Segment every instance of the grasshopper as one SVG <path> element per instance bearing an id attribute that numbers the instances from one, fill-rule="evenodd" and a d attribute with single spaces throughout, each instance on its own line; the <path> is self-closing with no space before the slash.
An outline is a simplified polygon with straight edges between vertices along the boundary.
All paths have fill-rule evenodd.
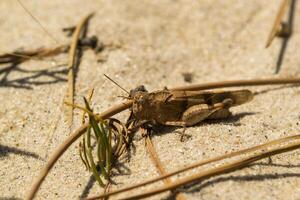
<path id="1" fill-rule="evenodd" d="M 229 108 L 243 104 L 252 100 L 253 98 L 253 93 L 248 90 L 222 91 L 174 91 L 166 89 L 149 93 L 142 85 L 137 88 L 130 91 L 130 96 L 133 100 L 132 111 L 131 117 L 139 123 L 137 124 L 143 124 L 148 123 L 156 125 L 157 124 L 171 126 L 187 127 L 195 125 L 206 119 L 220 119 L 229 117 L 231 114 Z"/>

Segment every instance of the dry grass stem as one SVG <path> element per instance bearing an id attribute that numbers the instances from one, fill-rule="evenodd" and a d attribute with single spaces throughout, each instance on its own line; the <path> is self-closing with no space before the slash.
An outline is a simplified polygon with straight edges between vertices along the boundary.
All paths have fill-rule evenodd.
<path id="1" fill-rule="evenodd" d="M 74 89 L 75 91 L 74 84 L 74 75 L 76 56 L 76 52 L 78 44 L 78 42 L 80 38 L 82 30 L 90 18 L 93 14 L 92 12 L 91 14 L 89 14 L 82 19 L 76 27 L 76 28 L 72 36 L 72 41 L 70 45 L 69 55 L 68 70 L 68 89 L 67 96 L 66 98 L 69 103 L 74 104 Z M 69 126 L 70 127 L 72 126 L 73 118 L 73 109 L 72 107 L 68 107 L 67 113 Z"/>
<path id="2" fill-rule="evenodd" d="M 178 174 L 189 170 L 198 167 L 212 163 L 217 161 L 221 161 L 225 159 L 232 158 L 238 156 L 247 154 L 259 151 L 263 151 L 273 146 L 278 146 L 282 144 L 300 139 L 300 135 L 294 135 L 296 136 L 291 136 L 271 141 L 263 144 L 248 148 L 238 151 L 227 154 L 226 154 L 213 158 L 200 161 L 186 167 L 177 170 L 160 177 L 151 179 L 138 184 L 132 185 L 129 187 L 124 188 L 116 190 L 106 194 L 88 198 L 89 199 L 98 199 L 110 196 L 128 191 L 140 187 L 153 183 Z M 300 142 L 297 142 L 298 145 Z"/>
<path id="3" fill-rule="evenodd" d="M 174 182 L 170 185 L 159 187 L 161 188 L 154 189 L 144 193 L 124 198 L 122 199 L 139 199 L 148 197 L 160 193 L 177 188 L 183 185 L 197 181 L 203 180 L 214 176 L 222 174 L 231 172 L 244 167 L 251 163 L 274 155 L 279 154 L 286 152 L 295 150 L 299 148 L 300 148 L 300 141 L 299 141 L 284 145 L 282 147 L 278 147 L 270 150 L 261 150 L 261 152 L 259 152 L 245 158 L 239 159 L 236 161 L 221 165 L 217 167 L 202 171 L 193 175 L 180 179 Z"/>
<path id="4" fill-rule="evenodd" d="M 206 83 L 202 84 L 198 84 L 186 86 L 172 88 L 169 90 L 184 90 L 188 91 L 201 90 L 212 89 L 230 87 L 249 86 L 253 86 L 270 85 L 289 84 L 300 84 L 300 78 L 271 78 L 267 79 L 262 79 L 242 80 L 225 81 Z"/>
<path id="5" fill-rule="evenodd" d="M 163 176 L 167 174 L 167 173 L 162 164 L 160 160 L 154 147 L 150 136 L 148 134 L 145 138 L 145 142 L 147 150 L 149 153 L 153 162 L 158 170 L 160 175 Z M 185 200 L 184 194 L 180 192 L 179 191 L 176 195 L 176 199 L 179 200 Z M 165 183 L 165 185 L 168 185 L 172 183 L 171 179 L 167 178 L 163 179 L 163 180 Z M 145 128 L 144 131 L 147 131 Z"/>
<path id="6" fill-rule="evenodd" d="M 279 10 L 276 16 L 274 23 L 267 39 L 267 41 L 265 47 L 268 48 L 271 44 L 273 40 L 278 34 L 281 31 L 282 27 L 282 20 L 285 13 L 287 7 L 290 1 L 291 0 L 282 0 L 282 2 L 279 8 Z"/>
<path id="7" fill-rule="evenodd" d="M 0 63 L 20 63 L 24 62 L 28 60 L 45 60 L 46 56 L 47 57 L 58 55 L 58 54 L 66 52 L 69 48 L 69 45 L 59 45 L 59 46 L 52 48 L 40 48 L 31 50 L 27 50 L 17 51 L 10 53 L 5 53 L 0 55 Z M 46 60 L 47 61 L 54 61 L 52 60 Z"/>

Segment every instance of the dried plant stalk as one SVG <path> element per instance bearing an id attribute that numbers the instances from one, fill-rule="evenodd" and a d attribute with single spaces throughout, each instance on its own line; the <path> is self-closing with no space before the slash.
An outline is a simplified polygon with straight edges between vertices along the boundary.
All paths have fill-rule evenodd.
<path id="1" fill-rule="evenodd" d="M 269 85 L 288 84 L 300 84 L 300 78 L 271 78 L 267 79 L 262 79 L 242 80 L 225 81 L 206 83 L 202 84 L 198 84 L 186 86 L 172 88 L 169 90 L 184 90 L 188 91 L 201 90 L 211 89 L 222 88 L 231 87 L 250 86 L 256 86 Z"/>
<path id="2" fill-rule="evenodd" d="M 183 178 L 178 180 L 171 185 L 165 186 L 163 186 L 160 188 L 149 191 L 139 195 L 136 195 L 124 198 L 125 199 L 139 199 L 154 195 L 166 191 L 171 190 L 186 184 L 191 183 L 194 181 L 198 180 L 203 180 L 207 178 L 221 174 L 228 173 L 246 166 L 249 164 L 254 162 L 274 155 L 279 154 L 290 151 L 300 148 L 300 143 L 299 141 L 294 143 L 277 148 L 270 151 L 266 151 L 260 154 L 253 155 L 243 159 L 240 159 L 237 161 L 232 162 L 228 164 L 224 164 L 218 167 L 204 171 L 201 172 L 194 175 Z"/>
<path id="3" fill-rule="evenodd" d="M 145 138 L 146 147 L 151 157 L 151 158 L 159 172 L 161 176 L 163 176 L 167 174 L 167 173 L 162 164 L 156 152 L 151 139 L 149 135 L 148 134 Z M 187 199 L 185 198 L 183 193 L 180 192 L 176 194 L 176 199 L 179 200 L 183 200 Z M 168 185 L 172 183 L 171 179 L 167 178 L 163 179 L 163 180 L 165 183 L 165 185 Z M 145 128 L 144 130 L 146 131 Z"/>
<path id="4" fill-rule="evenodd" d="M 75 91 L 74 84 L 74 71 L 76 56 L 76 52 L 78 44 L 82 30 L 88 21 L 93 15 L 93 13 L 86 15 L 81 21 L 80 21 L 78 25 L 77 25 L 72 37 L 72 41 L 70 45 L 69 55 L 68 70 L 68 87 L 67 98 L 66 98 L 69 103 L 74 104 L 74 89 Z M 71 107 L 69 107 L 67 111 L 68 120 L 69 126 L 70 127 L 72 126 L 73 118 L 73 108 Z"/>
<path id="5" fill-rule="evenodd" d="M 251 153 L 253 154 L 245 158 L 241 158 L 235 161 L 225 164 L 219 166 L 211 169 L 205 170 L 193 175 L 189 176 L 185 178 L 179 179 L 170 185 L 155 189 L 149 191 L 142 194 L 131 196 L 122 199 L 136 199 L 143 198 L 157 194 L 163 192 L 174 189 L 181 186 L 192 182 L 197 180 L 201 180 L 217 175 L 230 172 L 235 170 L 246 166 L 251 163 L 261 159 L 285 152 L 294 150 L 300 148 L 300 141 L 300 135 L 294 135 L 296 136 L 291 136 L 272 141 L 267 143 L 246 149 L 217 157 L 199 162 L 171 173 L 165 175 L 158 178 L 152 179 L 148 181 L 128 187 L 97 196 L 88 198 L 89 200 L 93 199 L 97 199 L 104 198 L 127 191 L 159 181 L 171 176 L 181 173 L 190 169 L 226 159 Z M 267 149 L 275 145 L 277 145 L 271 149 Z"/>
<path id="6" fill-rule="evenodd" d="M 34 60 L 43 60 L 47 57 L 58 55 L 58 54 L 66 52 L 69 48 L 69 45 L 62 45 L 52 48 L 40 48 L 31 50 L 27 50 L 17 51 L 10 53 L 5 53 L 0 55 L 0 64 L 9 63 L 19 63 L 24 62 L 31 59 Z"/>
<path id="7" fill-rule="evenodd" d="M 287 7 L 290 2 L 290 0 L 282 0 L 282 2 L 279 8 L 279 10 L 277 14 L 273 25 L 267 40 L 265 47 L 268 48 L 271 44 L 273 40 L 276 36 L 280 32 L 282 28 L 282 24 L 281 23 Z"/>

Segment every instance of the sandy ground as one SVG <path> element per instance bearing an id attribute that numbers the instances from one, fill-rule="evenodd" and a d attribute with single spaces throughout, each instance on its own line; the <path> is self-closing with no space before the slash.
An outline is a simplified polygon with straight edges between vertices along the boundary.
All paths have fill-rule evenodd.
<path id="1" fill-rule="evenodd" d="M 143 83 L 149 90 L 161 89 L 166 86 L 172 87 L 196 83 L 224 80 L 272 77 L 300 77 L 300 26 L 295 23 L 294 32 L 288 44 L 279 75 L 274 75 L 277 59 L 281 44 L 281 40 L 277 38 L 269 49 L 265 49 L 264 45 L 279 5 L 280 1 L 258 0 L 247 1 L 231 0 L 219 0 L 185 1 L 179 0 L 149 1 L 131 0 L 95 1 L 71 0 L 63 1 L 55 0 L 42 2 L 24 0 L 22 1 L 60 43 L 68 42 L 61 29 L 78 23 L 81 18 L 94 10 L 97 14 L 90 20 L 89 35 L 97 35 L 103 43 L 123 43 L 122 49 L 107 50 L 98 55 L 90 50 L 85 51 L 77 74 L 76 85 L 76 102 L 82 103 L 82 97 L 92 87 L 96 88 L 93 103 L 94 110 L 100 112 L 123 100 L 116 96 L 127 95 L 102 76 L 108 74 L 128 90 Z M 0 99 L 0 199 L 16 199 L 23 198 L 30 187 L 33 180 L 54 150 L 69 134 L 66 118 L 62 102 L 67 88 L 65 66 L 56 68 L 57 64 L 66 63 L 68 58 L 65 54 L 54 58 L 56 61 L 30 61 L 10 70 L 2 70 L 9 66 L 1 66 Z M 232 109 L 234 116 L 227 120 L 205 123 L 187 129 L 186 133 L 193 137 L 183 143 L 179 141 L 178 128 L 174 131 L 166 129 L 163 133 L 153 136 L 153 141 L 166 170 L 170 171 L 197 161 L 266 142 L 278 138 L 299 133 L 300 127 L 299 103 L 300 99 L 300 89 L 296 87 L 265 86 L 248 88 L 260 92 L 251 103 Z M 182 189 L 187 199 L 300 199 L 300 150 L 272 157 L 272 164 L 267 159 L 238 171 L 206 180 Z M 36 199 L 74 199 L 101 192 L 97 184 L 92 182 L 90 177 L 80 160 L 76 143 L 64 154 L 46 179 L 38 194 Z M 16 1 L 2 0 L 0 3 L 1 53 L 15 50 L 21 47 L 25 48 L 52 47 L 56 45 L 29 16 Z M 135 139 L 136 151 L 129 163 L 124 163 L 130 173 L 112 178 L 118 185 L 111 188 L 123 187 L 158 175 L 145 149 L 143 140 Z M 193 73 L 192 83 L 186 83 L 181 73 Z M 171 193 L 167 192 L 152 199 L 173 199 Z M 74 129 L 80 126 L 80 114 L 76 111 Z M 296 5 L 295 22 L 300 21 L 300 5 Z M 106 61 L 101 63 L 96 62 L 99 56 L 106 57 Z M 117 117 L 124 121 L 127 113 L 122 113 Z"/>

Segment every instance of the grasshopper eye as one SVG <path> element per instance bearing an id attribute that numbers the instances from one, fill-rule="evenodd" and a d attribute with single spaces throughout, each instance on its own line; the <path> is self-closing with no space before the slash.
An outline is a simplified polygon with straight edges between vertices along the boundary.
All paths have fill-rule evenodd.
<path id="1" fill-rule="evenodd" d="M 147 98 L 148 100 L 147 96 L 143 95 L 142 95 L 138 98 L 138 102 L 139 104 L 143 104 L 147 103 Z"/>
<path id="2" fill-rule="evenodd" d="M 138 99 L 138 103 L 140 104 L 144 104 L 145 103 L 145 99 L 142 97 Z"/>

